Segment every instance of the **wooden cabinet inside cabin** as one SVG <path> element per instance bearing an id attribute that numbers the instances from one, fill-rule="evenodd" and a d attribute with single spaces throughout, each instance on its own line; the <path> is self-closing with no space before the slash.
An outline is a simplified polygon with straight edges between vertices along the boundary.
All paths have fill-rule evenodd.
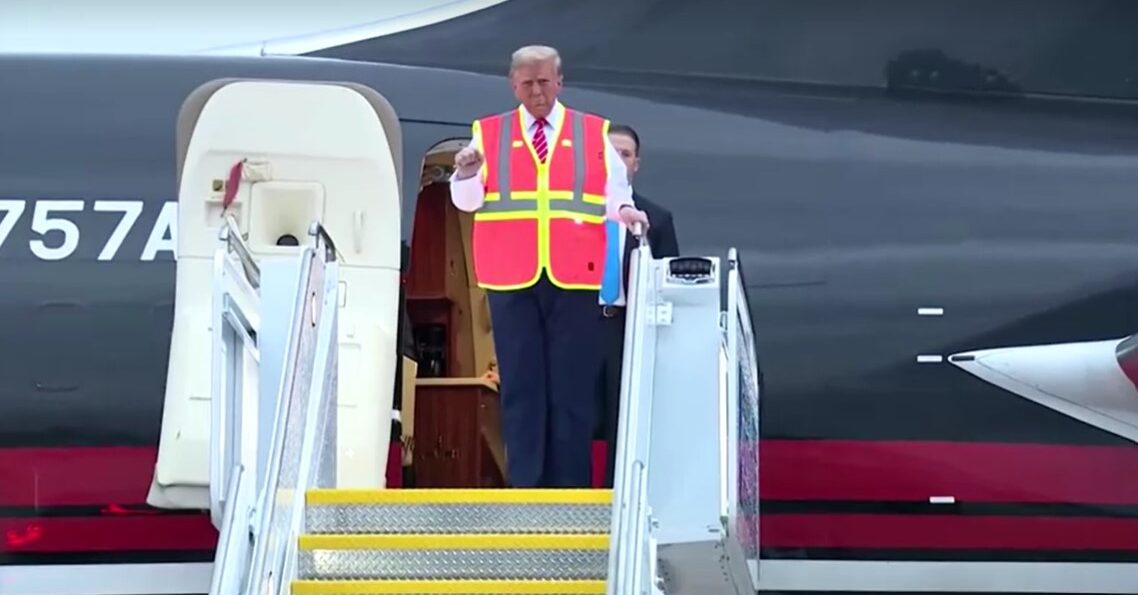
<path id="1" fill-rule="evenodd" d="M 413 462 L 416 488 L 467 487 L 500 487 L 504 486 L 505 454 L 501 439 L 499 405 L 497 387 L 488 380 L 473 378 L 422 378 L 417 384 L 415 430 L 416 434 Z"/>
<path id="2" fill-rule="evenodd" d="M 505 481 L 505 456 L 499 429 L 497 384 L 483 376 L 495 370 L 489 311 L 483 292 L 475 285 L 470 250 L 471 214 L 459 212 L 451 203 L 447 184 L 434 183 L 423 187 L 416 206 L 409 267 L 406 279 L 406 303 L 417 351 L 418 375 L 413 403 L 413 425 L 410 442 L 414 487 L 500 487 Z"/>

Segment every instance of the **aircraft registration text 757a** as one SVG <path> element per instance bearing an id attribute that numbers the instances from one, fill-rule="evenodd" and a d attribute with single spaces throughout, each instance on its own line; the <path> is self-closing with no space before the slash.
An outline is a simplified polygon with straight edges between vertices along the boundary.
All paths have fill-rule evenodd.
<path id="1" fill-rule="evenodd" d="M 156 201 L 109 199 L 18 199 L 3 197 L 0 201 L 0 259 L 29 259 L 45 261 L 82 260 L 111 261 L 132 260 L 139 261 L 172 260 L 176 257 L 177 201 Z"/>

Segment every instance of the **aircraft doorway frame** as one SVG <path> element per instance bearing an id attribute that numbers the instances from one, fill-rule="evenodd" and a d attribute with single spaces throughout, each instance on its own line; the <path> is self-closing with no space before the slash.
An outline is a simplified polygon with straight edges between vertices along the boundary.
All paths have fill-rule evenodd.
<path id="1" fill-rule="evenodd" d="M 344 487 L 384 487 L 395 369 L 363 362 L 395 361 L 402 209 L 402 129 L 393 107 L 377 90 L 357 83 L 256 78 L 225 78 L 206 82 L 187 96 L 177 121 L 177 165 L 179 223 L 174 325 L 158 459 L 147 503 L 160 508 L 209 508 L 210 420 L 208 337 L 209 267 L 225 217 L 232 217 L 256 257 L 285 253 L 300 248 L 271 238 L 307 238 L 305 231 L 317 219 L 337 241 L 341 253 L 339 410 L 343 429 L 337 436 L 338 484 Z M 272 424 L 277 411 L 261 411 L 258 422 Z"/>

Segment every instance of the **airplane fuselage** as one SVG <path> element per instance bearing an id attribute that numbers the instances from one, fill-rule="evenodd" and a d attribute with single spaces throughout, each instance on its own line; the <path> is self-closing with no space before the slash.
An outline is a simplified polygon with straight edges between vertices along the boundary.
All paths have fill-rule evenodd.
<path id="1" fill-rule="evenodd" d="M 719 254 L 734 245 L 742 252 L 764 379 L 761 416 L 762 550 L 763 559 L 849 561 L 1137 562 L 1138 431 L 1105 428 L 979 377 L 948 360 L 953 354 L 1000 347 L 1121 339 L 1138 329 L 1138 201 L 1138 141 L 1131 113 L 1115 108 L 936 102 L 860 96 L 803 97 L 756 91 L 733 109 L 701 109 L 570 88 L 565 102 L 636 126 L 644 142 L 638 191 L 672 210 L 684 254 Z M 18 568 L 63 564 L 208 562 L 217 536 L 206 513 L 155 510 L 143 505 L 156 458 L 173 310 L 176 235 L 175 122 L 181 103 L 199 85 L 215 78 L 236 77 L 352 81 L 373 87 L 391 101 L 401 120 L 403 139 L 403 235 L 408 244 L 423 154 L 441 140 L 469 137 L 470 120 L 514 105 L 505 79 L 437 70 L 322 60 L 2 56 L 0 102 L 0 419 L 0 574 Z"/>

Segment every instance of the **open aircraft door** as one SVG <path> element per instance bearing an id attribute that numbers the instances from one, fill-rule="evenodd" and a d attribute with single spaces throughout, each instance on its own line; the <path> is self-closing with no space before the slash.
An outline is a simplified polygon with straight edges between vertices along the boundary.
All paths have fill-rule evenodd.
<path id="1" fill-rule="evenodd" d="M 337 480 L 341 487 L 383 487 L 389 446 L 396 348 L 400 254 L 401 132 L 393 108 L 379 93 L 360 84 L 230 79 L 213 81 L 196 89 L 183 104 L 178 123 L 179 219 L 178 223 L 175 312 L 158 459 L 147 503 L 160 508 L 210 508 L 209 491 L 212 262 L 225 216 L 232 215 L 254 259 L 299 249 L 291 240 L 307 243 L 310 224 L 318 219 L 336 244 L 341 270 L 339 341 Z"/>

